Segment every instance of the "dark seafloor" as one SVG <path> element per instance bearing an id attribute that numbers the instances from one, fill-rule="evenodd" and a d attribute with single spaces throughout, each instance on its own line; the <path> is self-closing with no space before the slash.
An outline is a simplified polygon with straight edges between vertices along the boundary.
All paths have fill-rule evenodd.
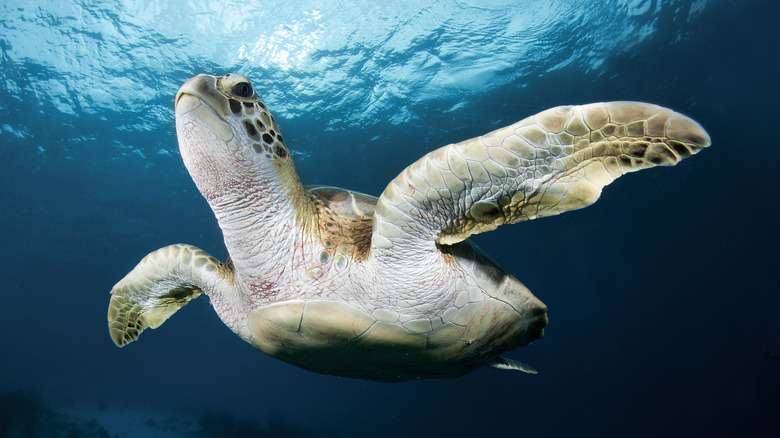
<path id="1" fill-rule="evenodd" d="M 779 146 L 778 3 L 766 0 L 547 2 L 456 1 L 341 4 L 337 2 L 107 2 L 6 1 L 0 8 L 0 298 L 0 436 L 255 437 L 265 436 L 394 437 L 400 436 L 775 437 L 780 429 L 780 266 L 778 230 Z M 549 306 L 550 323 L 542 340 L 509 354 L 539 369 L 538 376 L 483 369 L 458 379 L 384 384 L 313 374 L 265 356 L 233 335 L 216 316 L 205 297 L 191 303 L 162 326 L 121 351 L 109 340 L 105 316 L 109 289 L 147 253 L 168 243 L 193 243 L 223 259 L 226 255 L 214 218 L 183 167 L 176 144 L 172 106 L 177 87 L 193 74 L 234 72 L 248 75 L 279 121 L 304 182 L 341 186 L 376 195 L 404 167 L 437 146 L 479 135 L 552 106 L 612 100 L 642 100 L 664 105 L 694 117 L 711 133 L 712 147 L 672 168 L 654 169 L 626 176 L 607 188 L 596 205 L 559 216 L 501 228 L 473 239 Z"/>

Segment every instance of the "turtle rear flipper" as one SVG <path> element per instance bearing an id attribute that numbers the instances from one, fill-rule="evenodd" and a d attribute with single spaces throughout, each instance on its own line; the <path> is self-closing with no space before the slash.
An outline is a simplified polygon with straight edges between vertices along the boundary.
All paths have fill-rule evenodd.
<path id="1" fill-rule="evenodd" d="M 523 372 L 529 374 L 538 374 L 537 370 L 529 365 L 519 361 L 501 356 L 500 356 L 487 363 L 486 366 L 502 370 L 510 370 Z"/>
<path id="2" fill-rule="evenodd" d="M 205 252 L 191 245 L 177 244 L 158 249 L 144 257 L 135 268 L 113 287 L 108 310 L 108 324 L 111 337 L 115 344 L 121 347 L 137 339 L 141 332 L 147 328 L 157 328 L 179 309 L 203 293 L 203 289 L 213 287 L 218 283 L 226 281 L 232 272 L 230 268 Z"/>

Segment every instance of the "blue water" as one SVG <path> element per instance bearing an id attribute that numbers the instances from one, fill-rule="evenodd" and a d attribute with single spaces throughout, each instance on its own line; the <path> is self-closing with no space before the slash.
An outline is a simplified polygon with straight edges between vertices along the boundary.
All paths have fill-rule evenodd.
<path id="1" fill-rule="evenodd" d="M 232 432 L 214 433 L 214 417 L 250 422 L 256 436 L 637 436 L 776 436 L 780 388 L 780 266 L 778 228 L 778 61 L 777 2 L 766 0 L 444 1 L 346 2 L 336 1 L 10 1 L 0 4 L 0 278 L 0 437 L 15 408 L 13 391 L 36 394 L 40 409 L 94 406 L 97 419 L 109 412 L 156 412 L 176 418 L 199 417 L 199 436 L 241 436 Z M 674 167 L 644 171 L 618 180 L 592 208 L 503 228 L 473 239 L 549 306 L 550 323 L 542 340 L 509 354 L 541 371 L 535 376 L 484 369 L 454 380 L 380 384 L 309 373 L 266 356 L 234 336 L 215 315 L 205 297 L 195 301 L 140 341 L 120 350 L 109 339 L 105 317 L 110 288 L 149 251 L 176 242 L 192 243 L 223 259 L 226 255 L 217 224 L 180 161 L 175 136 L 172 104 L 176 90 L 189 76 L 237 72 L 249 77 L 278 120 L 304 183 L 337 185 L 376 195 L 407 165 L 437 146 L 479 135 L 552 106 L 610 100 L 641 100 L 660 104 L 692 116 L 710 131 L 714 146 Z M 131 437 L 130 429 L 105 427 L 114 435 Z"/>

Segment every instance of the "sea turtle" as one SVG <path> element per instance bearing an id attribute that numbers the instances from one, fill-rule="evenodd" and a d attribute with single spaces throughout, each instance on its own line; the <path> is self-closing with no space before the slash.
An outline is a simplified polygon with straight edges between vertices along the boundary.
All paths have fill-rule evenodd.
<path id="1" fill-rule="evenodd" d="M 276 358 L 315 372 L 382 381 L 461 376 L 483 366 L 534 372 L 533 368 L 500 355 L 540 338 L 547 323 L 546 306 L 466 238 L 496 227 L 585 207 L 596 201 L 603 187 L 625 173 L 659 165 L 672 165 L 710 145 L 708 133 L 692 119 L 663 107 L 639 102 L 614 102 L 552 108 L 486 135 L 436 149 L 404 169 L 377 198 L 337 187 L 302 187 L 278 125 L 248 79 L 235 73 L 222 76 L 198 75 L 185 82 L 175 98 L 176 124 L 181 156 L 195 183 L 211 207 L 222 230 L 229 258 L 225 264 L 192 245 L 171 245 L 152 252 L 112 288 L 108 314 L 110 336 L 119 347 L 135 340 L 146 327 L 157 328 L 186 303 L 205 292 L 222 321 L 243 340 Z"/>

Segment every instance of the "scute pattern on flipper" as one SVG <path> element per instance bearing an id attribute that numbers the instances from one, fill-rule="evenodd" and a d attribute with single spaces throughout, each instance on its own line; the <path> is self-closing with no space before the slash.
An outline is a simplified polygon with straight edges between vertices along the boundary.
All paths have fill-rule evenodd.
<path id="1" fill-rule="evenodd" d="M 109 304 L 108 315 L 110 335 L 115 344 L 121 347 L 137 339 L 142 331 L 148 328 L 157 328 L 172 315 L 191 300 L 201 295 L 202 291 L 195 287 L 173 289 L 169 291 L 169 296 L 158 297 L 158 303 L 149 309 L 140 306 L 130 298 L 133 294 L 126 288 L 116 288 L 112 292 L 112 297 Z"/>
<path id="2" fill-rule="evenodd" d="M 474 234 L 492 230 L 501 225 L 557 214 L 589 205 L 597 200 L 603 187 L 625 173 L 660 165 L 672 165 L 708 146 L 711 141 L 702 127 L 687 117 L 656 105 L 634 102 L 611 102 L 553 108 L 483 136 L 435 150 L 408 167 L 390 183 L 380 197 L 376 208 L 373 246 L 383 253 L 395 247 L 414 247 L 413 241 L 434 251 L 433 243 L 454 244 Z"/>
<path id="3" fill-rule="evenodd" d="M 110 335 L 115 344 L 121 347 L 137 339 L 141 332 L 147 328 L 158 328 L 172 315 L 191 300 L 202 294 L 202 288 L 220 281 L 232 281 L 232 270 L 200 249 L 190 245 L 179 244 L 165 247 L 151 253 L 142 259 L 137 266 L 113 287 L 107 315 Z"/>

